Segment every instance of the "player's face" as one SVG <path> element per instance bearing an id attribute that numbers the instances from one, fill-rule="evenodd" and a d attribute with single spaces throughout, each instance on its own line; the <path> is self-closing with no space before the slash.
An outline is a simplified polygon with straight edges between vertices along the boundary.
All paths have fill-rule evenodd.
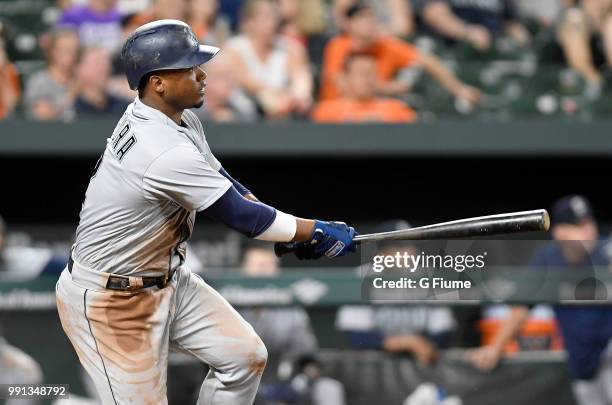
<path id="1" fill-rule="evenodd" d="M 207 75 L 201 66 L 196 66 L 192 68 L 168 71 L 164 72 L 163 77 L 164 81 L 163 100 L 177 110 L 181 110 L 191 108 L 200 108 L 203 104 L 206 84 L 205 80 Z"/>

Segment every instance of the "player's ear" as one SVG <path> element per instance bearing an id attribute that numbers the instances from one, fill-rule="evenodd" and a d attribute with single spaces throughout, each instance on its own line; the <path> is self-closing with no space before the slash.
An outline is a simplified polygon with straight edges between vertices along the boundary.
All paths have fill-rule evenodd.
<path id="1" fill-rule="evenodd" d="M 149 78 L 149 84 L 154 91 L 159 94 L 160 94 L 164 93 L 165 87 L 165 82 L 161 76 L 155 75 L 151 75 Z"/>

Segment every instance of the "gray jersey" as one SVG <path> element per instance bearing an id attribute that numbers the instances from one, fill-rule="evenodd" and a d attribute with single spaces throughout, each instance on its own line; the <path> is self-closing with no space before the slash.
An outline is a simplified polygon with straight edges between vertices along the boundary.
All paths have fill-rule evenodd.
<path id="1" fill-rule="evenodd" d="M 231 183 L 219 173 L 220 165 L 207 144 L 201 123 L 193 112 L 185 110 L 182 117 L 183 125 L 178 125 L 163 113 L 144 104 L 138 98 L 128 108 L 109 139 L 104 153 L 89 184 L 82 208 L 72 257 L 82 265 L 100 271 L 124 275 L 157 276 L 179 266 L 185 259 L 185 241 L 191 236 L 196 212 L 207 208 L 229 189 Z"/>

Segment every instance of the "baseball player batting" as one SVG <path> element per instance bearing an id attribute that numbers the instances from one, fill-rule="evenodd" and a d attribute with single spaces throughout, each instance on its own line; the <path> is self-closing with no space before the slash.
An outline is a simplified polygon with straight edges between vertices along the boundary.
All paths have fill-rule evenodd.
<path id="1" fill-rule="evenodd" d="M 354 229 L 342 223 L 297 218 L 258 201 L 253 194 L 227 173 L 209 149 L 200 120 L 188 109 L 203 106 L 206 74 L 201 66 L 217 54 L 218 48 L 200 45 L 189 26 L 177 20 L 161 20 L 141 26 L 126 41 L 121 54 L 130 88 L 138 90 L 138 96 L 120 119 L 90 180 L 83 205 L 69 264 L 56 285 L 57 306 L 63 328 L 75 349 L 82 364 L 95 383 L 103 404 L 165 404 L 168 352 L 170 348 L 192 354 L 211 368 L 201 387 L 198 404 L 233 405 L 252 404 L 267 357 L 266 348 L 251 326 L 214 290 L 185 266 L 185 243 L 191 235 L 196 212 L 201 212 L 252 238 L 274 242 L 293 242 L 298 258 L 336 257 L 355 250 Z"/>

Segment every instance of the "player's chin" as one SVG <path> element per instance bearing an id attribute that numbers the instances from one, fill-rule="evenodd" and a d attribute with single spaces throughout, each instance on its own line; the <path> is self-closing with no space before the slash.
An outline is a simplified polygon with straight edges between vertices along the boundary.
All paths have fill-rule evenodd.
<path id="1" fill-rule="evenodd" d="M 203 106 L 204 102 L 204 97 L 201 97 L 193 106 L 193 108 L 199 108 Z"/>

